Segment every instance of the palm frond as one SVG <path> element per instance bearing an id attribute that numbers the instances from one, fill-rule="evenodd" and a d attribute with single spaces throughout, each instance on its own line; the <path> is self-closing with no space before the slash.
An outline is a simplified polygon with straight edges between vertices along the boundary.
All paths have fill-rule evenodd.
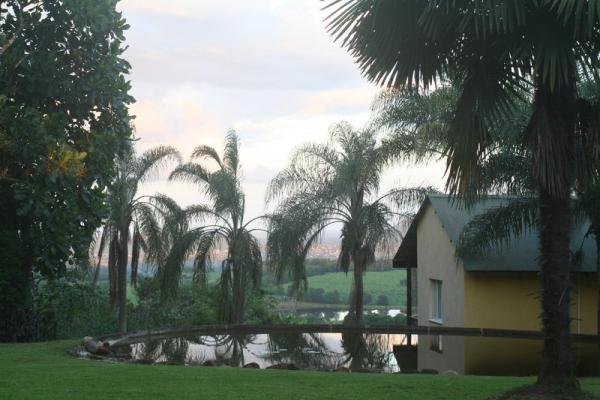
<path id="1" fill-rule="evenodd" d="M 223 163 L 230 173 L 236 176 L 240 167 L 239 162 L 239 152 L 238 148 L 239 144 L 239 139 L 237 134 L 235 130 L 229 130 L 227 134 L 225 139 L 225 143 L 223 159 Z"/>
<path id="2" fill-rule="evenodd" d="M 168 180 L 175 180 L 192 183 L 203 186 L 207 184 L 210 179 L 211 173 L 199 164 L 193 163 L 186 163 L 176 167 L 171 173 Z"/>
<path id="3" fill-rule="evenodd" d="M 459 239 L 456 252 L 458 257 L 469 257 L 481 255 L 495 247 L 499 250 L 513 239 L 537 227 L 539 210 L 539 199 L 534 197 L 523 197 L 509 201 L 505 204 L 476 216 L 464 227 Z"/>
<path id="4" fill-rule="evenodd" d="M 427 2 L 415 0 L 389 1 L 352 0 L 332 0 L 325 8 L 332 11 L 326 18 L 328 31 L 334 36 L 335 40 L 342 40 L 342 44 L 354 58 L 367 79 L 378 84 L 392 86 L 427 87 L 442 78 L 445 72 L 445 62 L 452 49 L 454 37 L 449 29 L 436 33 L 429 32 L 420 22 L 427 7 Z M 451 25 L 453 21 L 436 20 L 437 26 L 442 27 Z"/>
<path id="5" fill-rule="evenodd" d="M 212 147 L 204 145 L 201 145 L 196 147 L 193 151 L 191 155 L 192 158 L 207 158 L 211 159 L 216 162 L 219 167 L 223 169 L 223 165 L 221 159 L 218 154 L 216 150 Z"/>
<path id="6" fill-rule="evenodd" d="M 136 182 L 143 182 L 150 178 L 158 169 L 164 166 L 169 162 L 174 162 L 181 163 L 181 156 L 178 150 L 170 146 L 159 146 L 148 150 L 143 153 L 135 160 L 134 175 Z"/>

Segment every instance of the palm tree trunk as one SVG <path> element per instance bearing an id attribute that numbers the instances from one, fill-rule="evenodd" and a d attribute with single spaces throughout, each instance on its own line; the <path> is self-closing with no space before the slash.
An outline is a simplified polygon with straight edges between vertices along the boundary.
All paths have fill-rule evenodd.
<path id="1" fill-rule="evenodd" d="M 575 378 L 570 327 L 571 275 L 570 244 L 571 218 L 570 199 L 575 169 L 575 139 L 576 117 L 575 99 L 577 98 L 575 73 L 573 68 L 569 82 L 559 87 L 552 88 L 541 76 L 537 78 L 534 100 L 534 111 L 529 124 L 530 145 L 534 155 L 540 202 L 539 236 L 540 242 L 540 256 L 539 260 L 542 310 L 541 314 L 544 343 L 542 362 L 537 382 L 541 385 L 554 386 L 558 385 L 564 389 L 574 389 L 579 386 Z"/>
<path id="2" fill-rule="evenodd" d="M 362 321 L 363 315 L 363 307 L 364 295 L 363 280 L 364 266 L 362 258 L 360 254 L 355 253 L 353 257 L 354 258 L 353 267 L 354 280 L 353 297 L 353 322 L 359 325 Z"/>
<path id="3" fill-rule="evenodd" d="M 119 238 L 118 269 L 118 316 L 119 332 L 123 333 L 127 331 L 127 268 L 129 226 L 121 230 Z"/>
<path id="4" fill-rule="evenodd" d="M 99 279 L 100 263 L 101 262 L 98 262 L 96 267 L 94 273 L 91 285 L 92 287 L 96 287 L 98 279 Z"/>
<path id="5" fill-rule="evenodd" d="M 542 291 L 542 326 L 544 334 L 544 345 L 542 366 L 538 378 L 538 383 L 543 384 L 576 387 L 577 383 L 574 374 L 570 325 L 570 302 L 571 282 L 570 259 L 570 200 L 568 196 L 562 199 L 551 196 L 546 190 L 541 190 L 540 197 L 540 242 L 541 246 L 540 267 L 540 279 Z"/>
<path id="6" fill-rule="evenodd" d="M 244 294 L 245 296 L 243 285 L 242 272 L 239 264 L 234 261 L 233 270 L 233 324 L 242 324 L 244 321 L 244 309 L 245 303 Z"/>

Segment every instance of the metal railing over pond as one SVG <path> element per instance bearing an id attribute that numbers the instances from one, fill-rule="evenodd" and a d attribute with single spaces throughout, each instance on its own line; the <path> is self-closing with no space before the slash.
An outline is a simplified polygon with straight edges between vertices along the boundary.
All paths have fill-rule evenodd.
<path id="1" fill-rule="evenodd" d="M 206 325 L 183 328 L 129 332 L 124 334 L 116 334 L 106 335 L 96 339 L 104 341 L 114 339 L 113 345 L 125 345 L 140 342 L 149 339 L 156 339 L 178 337 L 248 334 L 295 333 L 349 333 L 382 334 L 428 335 L 483 337 L 524 339 L 542 339 L 544 335 L 539 331 L 518 330 L 510 329 L 450 327 L 440 326 L 426 326 L 393 324 L 385 325 L 355 325 L 333 324 L 297 324 L 267 325 L 247 325 Z M 573 342 L 586 343 L 600 343 L 600 336 L 587 334 L 572 334 Z"/>

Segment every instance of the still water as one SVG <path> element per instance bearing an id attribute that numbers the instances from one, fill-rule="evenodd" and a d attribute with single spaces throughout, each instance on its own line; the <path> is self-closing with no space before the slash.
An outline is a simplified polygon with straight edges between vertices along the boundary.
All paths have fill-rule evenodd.
<path id="1" fill-rule="evenodd" d="M 151 340 L 129 346 L 131 358 L 134 362 L 155 363 L 172 363 L 190 365 L 200 365 L 204 364 L 240 367 L 253 363 L 261 368 L 265 368 L 276 365 L 282 368 L 310 370 L 333 370 L 347 368 L 354 371 L 398 372 L 399 368 L 393 353 L 393 346 L 404 343 L 407 338 L 403 335 L 344 333 L 274 333 L 270 334 L 184 337 Z"/>

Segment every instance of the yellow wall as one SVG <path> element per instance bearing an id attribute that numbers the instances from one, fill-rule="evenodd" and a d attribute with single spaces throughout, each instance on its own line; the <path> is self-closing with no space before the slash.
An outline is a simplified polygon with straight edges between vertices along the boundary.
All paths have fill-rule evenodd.
<path id="1" fill-rule="evenodd" d="M 540 289 L 537 273 L 521 272 L 466 272 L 465 277 L 465 327 L 478 327 L 535 330 L 540 330 Z M 542 342 L 538 340 L 483 338 L 465 337 L 465 374 L 500 374 L 523 375 L 536 372 L 539 366 L 542 347 Z M 575 274 L 571 313 L 575 319 L 572 323 L 572 332 L 577 333 L 596 334 L 597 283 L 596 274 Z M 598 345 L 577 345 L 575 350 L 577 366 L 581 374 L 586 375 L 597 371 Z"/>
<path id="2" fill-rule="evenodd" d="M 540 330 L 540 288 L 537 272 L 467 272 L 465 276 L 465 308 L 464 319 L 465 327 L 477 327 L 534 330 Z M 572 323 L 572 332 L 577 333 L 596 334 L 597 283 L 596 274 L 575 274 L 573 283 L 571 317 L 576 318 Z"/>

